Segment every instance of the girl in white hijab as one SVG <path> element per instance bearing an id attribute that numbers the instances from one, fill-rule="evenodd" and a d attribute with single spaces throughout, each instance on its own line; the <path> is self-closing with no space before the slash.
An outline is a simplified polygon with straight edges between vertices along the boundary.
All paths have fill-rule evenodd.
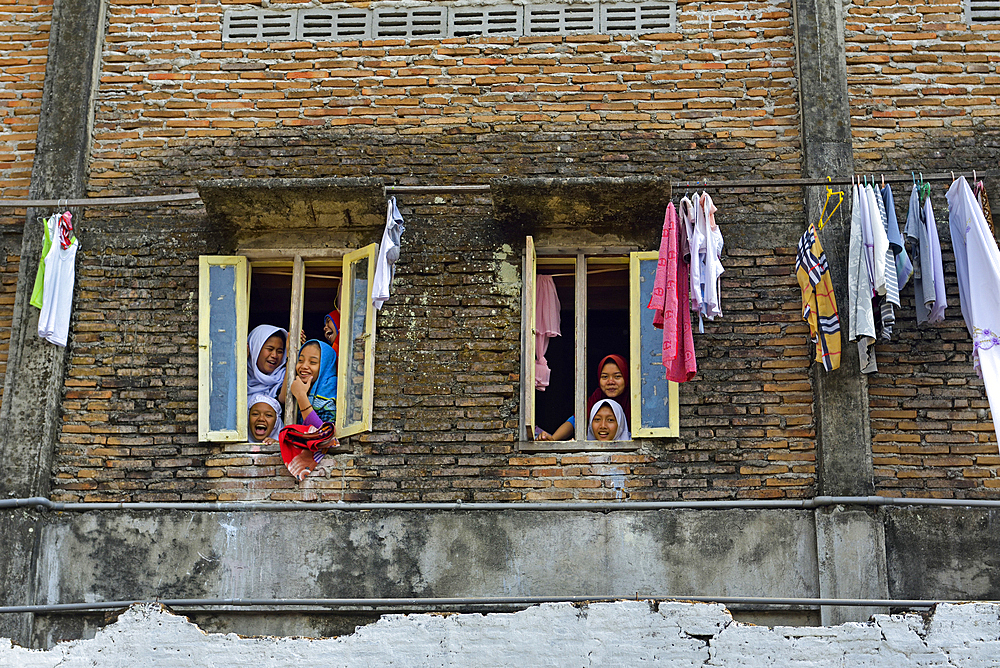
<path id="1" fill-rule="evenodd" d="M 262 442 L 270 444 L 276 443 L 280 431 L 284 426 L 281 416 L 281 407 L 277 400 L 273 397 L 262 394 L 257 394 L 250 397 L 248 401 L 249 409 L 249 442 Z"/>
<path id="2" fill-rule="evenodd" d="M 632 439 L 623 409 L 618 402 L 610 399 L 602 399 L 594 404 L 591 410 L 587 433 L 587 440 L 608 441 L 625 441 Z"/>
<path id="3" fill-rule="evenodd" d="M 287 356 L 286 352 L 287 330 L 270 325 L 259 325 L 250 334 L 248 338 L 247 381 L 248 397 L 258 393 L 276 397 L 284 381 Z"/>

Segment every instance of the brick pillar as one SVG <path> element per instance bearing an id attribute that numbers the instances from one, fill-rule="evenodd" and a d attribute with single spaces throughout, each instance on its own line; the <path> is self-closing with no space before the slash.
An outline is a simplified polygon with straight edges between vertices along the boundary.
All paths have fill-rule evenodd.
<path id="1" fill-rule="evenodd" d="M 43 242 L 40 218 L 46 212 L 29 208 L 22 238 L 20 264 L 0 422 L 0 490 L 4 497 L 44 496 L 49 493 L 53 455 L 59 432 L 66 350 L 37 338 L 38 311 L 29 302 Z M 93 102 L 104 32 L 105 0 L 54 0 L 42 100 L 29 196 L 34 199 L 83 197 L 85 190 L 92 124 Z M 37 540 L 38 531 L 22 532 L 23 515 L 12 514 L 0 535 L 0 553 L 10 558 L 5 571 L 21 573 L 19 579 L 0 582 L 2 605 L 29 604 L 34 601 L 32 587 L 37 546 L 26 550 L 22 539 Z M 30 642 L 31 624 L 30 615 L 0 615 L 0 634 L 23 644 Z"/>

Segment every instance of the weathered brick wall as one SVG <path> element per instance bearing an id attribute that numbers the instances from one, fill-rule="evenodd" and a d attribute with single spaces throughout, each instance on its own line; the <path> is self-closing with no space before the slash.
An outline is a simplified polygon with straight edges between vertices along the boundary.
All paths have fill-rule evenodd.
<path id="1" fill-rule="evenodd" d="M 965 25 L 961 3 L 899 0 L 880 2 L 860 0 L 847 4 L 846 40 L 855 152 L 860 171 L 873 172 L 963 172 L 996 170 L 1000 149 L 1000 122 L 995 101 L 1000 85 L 995 65 L 1000 59 L 1000 24 Z M 972 343 L 961 316 L 947 219 L 946 182 L 933 183 L 932 197 L 943 249 L 949 306 L 944 323 L 917 328 L 911 286 L 903 291 L 904 308 L 897 318 L 897 335 L 891 344 L 878 346 L 879 373 L 869 377 L 876 478 L 879 494 L 890 495 L 995 498 L 1000 488 L 1000 460 L 984 386 L 972 370 Z M 910 186 L 895 188 L 898 215 L 905 216 Z M 995 179 L 986 181 L 992 202 L 1000 198 Z"/>
<path id="2" fill-rule="evenodd" d="M 516 451 L 520 356 L 520 232 L 493 220 L 490 198 L 463 196 L 400 196 L 407 229 L 393 297 L 379 315 L 374 433 L 353 438 L 354 454 L 328 458 L 326 472 L 298 486 L 286 474 L 273 448 L 196 443 L 197 254 L 227 251 L 231 243 L 198 208 L 92 212 L 83 223 L 80 281 L 54 496 L 61 499 L 209 500 L 244 499 L 451 500 L 770 498 L 810 496 L 814 491 L 813 417 L 805 326 L 799 323 L 791 237 L 776 243 L 731 243 L 726 252 L 725 316 L 696 337 L 701 373 L 681 390 L 681 439 L 646 441 L 638 454 L 523 456 Z M 497 176 L 796 176 L 800 158 L 789 2 L 681 3 L 679 33 L 630 39 L 589 36 L 539 39 L 270 44 L 221 43 L 222 4 L 156 5 L 112 1 L 98 100 L 90 186 L 93 196 L 187 190 L 207 179 L 238 177 L 378 176 L 398 183 L 480 183 Z M 801 220 L 801 193 L 715 193 L 725 234 Z"/>
<path id="3" fill-rule="evenodd" d="M 26 197 L 30 180 L 47 55 L 51 0 L 13 0 L 0 5 L 0 65 L 2 71 L 0 78 L 0 197 Z M 23 222 L 24 211 L 18 213 L 5 210 L 0 213 L 0 223 L 12 223 Z"/>
<path id="4" fill-rule="evenodd" d="M 47 54 L 51 0 L 13 0 L 0 5 L 0 112 L 0 198 L 26 197 L 29 188 Z M 20 238 L 26 213 L 24 209 L 0 208 L 0 250 L 5 258 L 0 269 L 0 386 L 4 379 L 10 334 L 16 279 L 19 264 Z"/>

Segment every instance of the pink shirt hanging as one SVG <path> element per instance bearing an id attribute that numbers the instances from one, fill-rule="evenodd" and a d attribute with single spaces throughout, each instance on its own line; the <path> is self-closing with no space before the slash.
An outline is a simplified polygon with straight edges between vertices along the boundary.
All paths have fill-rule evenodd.
<path id="1" fill-rule="evenodd" d="M 686 382 L 696 375 L 697 368 L 689 310 L 687 306 L 689 291 L 689 265 L 680 249 L 686 245 L 673 202 L 667 205 L 662 232 L 658 263 L 652 296 L 648 308 L 655 310 L 653 325 L 663 330 L 662 359 L 667 379 L 676 382 Z"/>

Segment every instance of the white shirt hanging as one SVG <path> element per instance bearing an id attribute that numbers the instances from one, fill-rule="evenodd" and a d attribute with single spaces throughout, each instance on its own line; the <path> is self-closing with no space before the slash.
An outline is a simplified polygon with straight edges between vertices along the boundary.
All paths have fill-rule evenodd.
<path id="1" fill-rule="evenodd" d="M 39 314 L 38 331 L 39 336 L 58 346 L 66 347 L 71 314 L 73 293 L 75 280 L 75 262 L 79 244 L 77 237 L 67 237 L 73 231 L 68 219 L 61 220 L 53 234 L 51 246 L 45 260 L 45 269 L 43 295 L 43 303 Z M 60 234 L 68 228 L 67 234 Z M 67 212 L 63 217 L 70 217 Z"/>
<path id="2" fill-rule="evenodd" d="M 997 427 L 1000 410 L 1000 252 L 981 209 L 964 177 L 959 177 L 952 185 L 947 194 L 951 234 L 956 255 L 962 312 L 973 339 L 973 365 L 984 382 L 999 443 L 1000 433 Z"/>
<path id="3" fill-rule="evenodd" d="M 387 206 L 386 223 L 376 261 L 376 266 L 373 281 L 372 298 L 375 309 L 380 309 L 390 295 L 390 286 L 394 277 L 395 263 L 399 259 L 401 235 L 404 230 L 403 219 L 396 205 L 395 197 L 390 197 Z"/>

